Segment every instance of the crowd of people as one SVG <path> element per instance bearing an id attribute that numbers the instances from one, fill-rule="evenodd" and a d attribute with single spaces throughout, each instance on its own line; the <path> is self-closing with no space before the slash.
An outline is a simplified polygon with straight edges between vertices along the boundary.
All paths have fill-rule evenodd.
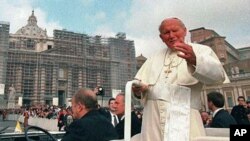
<path id="1" fill-rule="evenodd" d="M 0 110 L 0 115 L 2 115 L 3 120 L 6 120 L 7 116 L 10 115 L 17 115 L 24 116 L 23 126 L 25 127 L 28 126 L 28 121 L 29 117 L 42 118 L 53 119 L 57 119 L 58 123 L 57 122 L 58 130 L 59 131 L 67 131 L 67 129 L 70 124 L 73 120 L 72 106 L 67 107 L 59 106 L 51 105 L 53 106 L 47 105 L 35 105 L 37 106 L 22 107 L 18 109 L 4 109 Z M 117 103 L 116 98 L 110 98 L 109 102 L 107 103 L 109 104 L 104 107 L 102 107 L 98 104 L 96 108 L 99 113 L 103 116 L 107 118 L 113 125 L 115 127 L 119 124 L 119 128 L 123 127 L 123 124 L 122 126 L 118 123 L 124 115 L 125 109 L 125 103 L 122 103 L 122 101 L 125 102 L 124 96 L 123 99 L 120 103 L 120 104 Z M 134 108 L 133 112 L 133 116 L 136 116 L 136 119 L 138 119 L 138 123 L 139 125 L 141 124 L 142 116 L 142 111 Z M 138 130 L 135 132 L 139 133 L 140 127 L 141 126 L 138 126 Z M 122 105 L 123 106 L 118 106 L 118 105 Z"/>
<path id="2" fill-rule="evenodd" d="M 224 97 L 221 93 L 217 92 L 210 92 L 207 96 L 208 103 L 208 107 L 211 112 L 203 111 L 200 112 L 202 121 L 205 128 L 210 128 L 208 127 L 217 128 L 230 128 L 230 125 L 250 125 L 250 101 L 246 101 L 244 97 L 243 96 L 239 96 L 237 99 L 238 103 L 239 104 L 232 107 L 232 110 L 228 111 L 223 108 L 224 106 L 225 101 Z"/>
<path id="3" fill-rule="evenodd" d="M 53 118 L 56 119 L 56 114 L 60 111 L 60 107 L 56 106 L 42 105 L 38 105 L 34 106 L 25 106 L 21 107 L 18 109 L 2 109 L 1 111 L 6 113 L 6 117 L 9 114 L 24 114 L 24 112 L 28 112 L 31 117 L 47 118 L 49 119 Z"/>
<path id="4" fill-rule="evenodd" d="M 51 105 L 35 105 L 33 106 L 24 106 L 18 109 L 4 109 L 0 110 L 0 115 L 2 115 L 2 119 L 3 121 L 6 120 L 9 115 L 17 115 L 24 116 L 24 121 L 22 122 L 24 127 L 28 126 L 28 120 L 30 117 L 41 118 L 54 119 L 58 119 L 58 128 L 60 132 L 63 126 L 64 127 L 68 126 L 68 120 L 67 122 L 68 117 L 72 115 L 71 107 L 55 106 L 56 105 L 49 106 Z"/>

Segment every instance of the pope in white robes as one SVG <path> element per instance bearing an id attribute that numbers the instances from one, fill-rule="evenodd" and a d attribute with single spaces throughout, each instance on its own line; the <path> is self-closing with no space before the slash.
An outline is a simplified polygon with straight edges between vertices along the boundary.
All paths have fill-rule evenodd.
<path id="1" fill-rule="evenodd" d="M 187 141 L 194 137 L 199 133 L 194 129 L 195 125 L 193 117 L 198 115 L 192 115 L 193 110 L 199 110 L 201 107 L 201 101 L 200 97 L 203 84 L 219 84 L 229 80 L 228 79 L 220 62 L 216 55 L 210 47 L 198 44 L 189 43 L 185 43 L 184 40 L 187 31 L 185 26 L 182 21 L 176 18 L 169 18 L 164 20 L 163 20 L 159 28 L 160 33 L 160 37 L 167 46 L 168 47 L 161 50 L 149 58 L 146 61 L 136 75 L 135 78 L 138 82 L 137 86 L 133 86 L 133 92 L 136 97 L 140 97 L 143 102 L 144 107 L 142 129 L 140 136 L 140 141 Z"/>

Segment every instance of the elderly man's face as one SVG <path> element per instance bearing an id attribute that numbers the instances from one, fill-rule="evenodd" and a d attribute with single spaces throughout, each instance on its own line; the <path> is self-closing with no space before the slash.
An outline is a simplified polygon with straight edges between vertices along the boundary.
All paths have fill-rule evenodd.
<path id="1" fill-rule="evenodd" d="M 161 25 L 160 32 L 160 37 L 165 44 L 170 48 L 174 48 L 174 44 L 178 42 L 184 42 L 184 39 L 186 35 L 186 28 L 181 24 L 179 20 L 173 19 L 169 19 L 167 20 Z"/>
<path id="2" fill-rule="evenodd" d="M 201 115 L 202 120 L 204 121 L 208 120 L 209 116 L 207 112 L 202 112 Z"/>
<path id="3" fill-rule="evenodd" d="M 125 108 L 124 97 L 120 95 L 119 94 L 116 98 L 115 103 L 115 114 L 120 117 L 124 115 L 125 112 Z"/>
<path id="4" fill-rule="evenodd" d="M 75 98 L 73 96 L 72 101 L 72 115 L 74 119 L 78 119 L 81 118 L 79 113 L 81 109 L 80 105 L 81 106 L 80 104 L 75 102 Z"/>

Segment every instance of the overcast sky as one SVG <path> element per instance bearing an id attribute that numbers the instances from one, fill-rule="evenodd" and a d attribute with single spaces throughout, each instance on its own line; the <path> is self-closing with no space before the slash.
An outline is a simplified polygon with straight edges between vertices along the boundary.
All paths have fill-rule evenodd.
<path id="1" fill-rule="evenodd" d="M 92 35 L 101 35 L 105 37 L 114 37 L 117 32 L 125 32 L 128 40 L 135 40 L 136 56 L 142 54 L 147 57 L 157 50 L 165 46 L 159 38 L 158 27 L 163 19 L 169 17 L 177 17 L 183 21 L 188 29 L 189 30 L 201 27 L 205 27 L 207 29 L 212 29 L 222 36 L 225 36 L 227 41 L 236 48 L 246 47 L 250 45 L 250 0 L 0 0 L 0 21 L 6 21 L 10 22 L 10 33 L 15 33 L 18 29 L 27 24 L 27 20 L 33 9 L 38 21 L 38 25 L 42 28 L 47 29 L 49 36 L 53 37 L 53 29 L 66 29 L 70 31 Z M 190 41 L 188 34 L 186 41 Z"/>

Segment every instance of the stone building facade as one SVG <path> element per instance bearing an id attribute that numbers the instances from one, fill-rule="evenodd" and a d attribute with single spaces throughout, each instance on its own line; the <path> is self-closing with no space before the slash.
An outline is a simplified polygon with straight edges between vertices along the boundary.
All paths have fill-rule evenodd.
<path id="1" fill-rule="evenodd" d="M 234 105 L 238 105 L 237 100 L 238 96 L 245 96 L 246 100 L 250 100 L 250 47 L 240 48 L 242 49 L 237 49 L 231 45 L 228 41 L 226 41 L 224 36 L 221 36 L 213 30 L 209 29 L 206 29 L 203 27 L 191 30 L 190 29 L 191 37 L 191 42 L 194 42 L 210 46 L 214 51 L 217 55 L 223 65 L 226 72 L 231 82 L 231 83 L 220 85 L 216 85 L 204 86 L 202 93 L 202 106 L 203 104 L 202 110 L 208 111 L 207 103 L 207 99 L 206 94 L 212 91 L 219 91 L 224 95 L 225 99 L 225 108 L 230 111 Z"/>
<path id="2" fill-rule="evenodd" d="M 62 105 L 67 104 L 68 99 L 72 97 L 76 90 L 82 87 L 94 88 L 97 86 L 102 86 L 105 91 L 105 97 L 109 98 L 112 94 L 112 90 L 119 90 L 124 91 L 125 85 L 127 81 L 132 79 L 136 72 L 136 66 L 134 42 L 126 39 L 126 33 L 119 33 L 114 37 L 104 38 L 100 36 L 90 36 L 86 34 L 72 32 L 65 30 L 54 30 L 54 34 L 53 37 L 48 37 L 45 29 L 40 28 L 37 24 L 37 19 L 32 10 L 32 13 L 28 20 L 27 25 L 21 28 L 14 34 L 9 34 L 9 39 L 6 39 L 9 44 L 7 61 L 7 65 L 5 84 L 5 94 L 7 94 L 8 89 L 12 84 L 16 91 L 16 103 L 21 96 L 23 105 L 48 104 Z"/>
<path id="3" fill-rule="evenodd" d="M 7 58 L 8 49 L 9 41 L 8 43 L 9 37 L 9 32 L 10 24 L 8 22 L 0 21 L 0 108 L 4 108 L 5 107 L 7 103 L 5 99 L 4 91 L 5 87 L 6 74 Z"/>

